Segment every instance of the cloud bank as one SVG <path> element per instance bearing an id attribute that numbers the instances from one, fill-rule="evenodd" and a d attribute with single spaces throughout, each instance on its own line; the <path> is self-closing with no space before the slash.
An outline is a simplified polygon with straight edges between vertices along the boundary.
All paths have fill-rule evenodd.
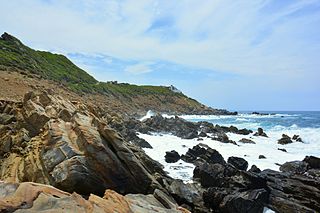
<path id="1" fill-rule="evenodd" d="M 208 1 L 204 0 L 190 1 L 145 1 L 81 0 L 77 1 L 65 0 L 58 1 L 48 0 L 13 0 L 1 2 L 0 15 L 0 28 L 21 38 L 32 47 L 69 54 L 76 53 L 92 56 L 98 54 L 106 56 L 107 63 L 98 62 L 88 67 L 103 78 L 103 70 L 122 69 L 112 76 L 106 72 L 105 75 L 111 78 L 120 78 L 145 83 L 151 79 L 153 83 L 176 83 L 181 89 L 211 105 L 239 109 L 251 108 L 266 109 L 311 109 L 315 103 L 320 110 L 320 103 L 312 98 L 314 94 L 319 94 L 320 88 L 315 79 L 319 79 L 320 21 L 320 0 L 282 0 L 230 1 L 222 0 Z M 305 101 L 307 105 L 294 104 L 296 99 Z M 195 71 L 201 76 L 197 81 L 193 81 Z M 239 91 L 248 96 L 238 100 Z M 179 79 L 173 72 L 182 74 Z M 127 77 L 127 73 L 139 77 Z M 255 94 L 256 104 L 251 100 Z M 177 67 L 185 70 L 177 72 Z M 176 82 L 168 82 L 171 78 Z M 279 103 L 274 106 L 270 102 Z M 281 102 L 287 98 L 287 103 Z"/>

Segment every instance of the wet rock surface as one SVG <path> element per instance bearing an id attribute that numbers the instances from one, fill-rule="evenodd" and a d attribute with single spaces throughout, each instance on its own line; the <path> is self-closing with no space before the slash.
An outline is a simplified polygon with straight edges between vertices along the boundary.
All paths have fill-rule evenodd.
<path id="1" fill-rule="evenodd" d="M 193 152 L 193 156 L 197 156 L 196 160 L 190 161 L 196 165 L 193 178 L 195 184 L 199 182 L 203 191 L 202 197 L 203 203 L 202 209 L 206 208 L 213 212 L 263 212 L 263 208 L 267 207 L 277 212 L 318 212 L 320 205 L 319 199 L 320 193 L 320 182 L 319 158 L 312 156 L 308 156 L 302 161 L 287 162 L 280 167 L 280 172 L 269 170 L 262 171 L 254 165 L 247 172 L 247 163 L 244 159 L 235 157 L 230 157 L 227 162 L 223 160 L 209 162 L 197 160 L 203 156 L 210 156 L 213 151 L 204 146 L 198 145 L 188 151 L 189 155 Z M 183 202 L 178 204 L 182 206 Z"/>

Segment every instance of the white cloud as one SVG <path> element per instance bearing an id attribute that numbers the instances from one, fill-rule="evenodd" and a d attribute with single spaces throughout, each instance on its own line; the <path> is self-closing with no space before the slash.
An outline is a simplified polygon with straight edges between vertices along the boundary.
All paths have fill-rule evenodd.
<path id="1" fill-rule="evenodd" d="M 132 65 L 130 65 L 125 68 L 125 72 L 126 72 L 138 75 L 139 74 L 143 74 L 147 73 L 152 72 L 152 68 L 149 66 L 153 64 L 151 63 L 145 62 L 147 63 L 139 63 Z"/>
<path id="2" fill-rule="evenodd" d="M 187 1 L 173 1 L 169 0 L 159 1 L 136 0 L 128 1 L 103 0 L 91 1 L 79 0 L 76 4 L 70 0 L 44 2 L 39 0 L 0 0 L 0 28 L 14 34 L 34 47 L 65 52 L 71 52 L 98 53 L 128 60 L 152 61 L 163 60 L 188 66 L 196 67 L 223 72 L 232 72 L 247 75 L 273 76 L 277 77 L 294 76 L 308 75 L 313 79 L 320 66 L 319 56 L 320 48 L 319 36 L 320 12 L 299 14 L 305 8 L 320 4 L 318 0 L 290 1 L 280 7 L 264 11 L 268 5 L 279 4 L 279 1 L 264 0 L 248 1 L 229 1 L 223 0 L 209 1 L 205 0 Z M 171 21 L 170 26 L 151 34 L 145 33 L 157 20 L 168 17 Z M 136 65 L 135 69 L 145 73 L 150 71 L 147 65 Z M 164 39 L 168 35 L 171 39 Z"/>

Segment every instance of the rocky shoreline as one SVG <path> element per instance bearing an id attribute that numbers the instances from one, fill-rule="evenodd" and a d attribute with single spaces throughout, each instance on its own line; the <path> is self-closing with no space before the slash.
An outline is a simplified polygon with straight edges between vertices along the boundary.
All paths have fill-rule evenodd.
<path id="1" fill-rule="evenodd" d="M 43 212 L 48 211 L 89 212 L 262 212 L 265 206 L 277 212 L 320 212 L 320 158 L 308 155 L 304 160 L 285 163 L 280 168 L 280 172 L 269 170 L 262 171 L 254 165 L 248 170 L 248 164 L 244 159 L 235 157 L 224 159 L 219 152 L 202 144 L 197 145 L 181 156 L 173 151 L 167 154 L 168 163 L 181 159 L 195 165 L 192 184 L 168 177 L 161 164 L 147 156 L 142 148 L 153 148 L 150 144 L 137 136 L 137 132 L 146 133 L 169 133 L 185 139 L 201 139 L 201 137 L 210 137 L 223 143 L 232 143 L 236 146 L 238 142 L 230 140 L 226 134 L 230 132 L 241 135 L 253 134 L 251 130 L 215 125 L 205 122 L 192 123 L 178 117 L 167 118 L 157 115 L 143 121 L 104 113 L 101 108 L 65 99 L 48 91 L 37 94 L 32 92 L 25 94 L 23 102 L 0 101 L 0 212 Z M 279 140 L 279 144 L 303 141 L 299 136 L 284 136 Z M 257 130 L 257 135 L 267 137 L 263 130 Z M 251 143 L 255 141 L 244 141 L 240 143 Z"/>

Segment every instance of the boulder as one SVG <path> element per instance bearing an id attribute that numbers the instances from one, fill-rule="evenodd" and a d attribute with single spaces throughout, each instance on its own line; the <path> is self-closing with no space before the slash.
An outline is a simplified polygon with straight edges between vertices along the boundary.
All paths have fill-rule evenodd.
<path id="1" fill-rule="evenodd" d="M 306 156 L 303 161 L 306 162 L 311 169 L 320 169 L 320 158 L 313 156 Z"/>
<path id="2" fill-rule="evenodd" d="M 250 169 L 249 168 L 248 172 L 259 173 L 262 171 L 255 165 L 252 165 Z"/>
<path id="3" fill-rule="evenodd" d="M 179 159 L 180 161 L 180 157 L 179 153 L 174 150 L 168 152 L 166 152 L 165 159 L 165 161 L 168 163 L 174 163 L 178 161 Z"/>
<path id="4" fill-rule="evenodd" d="M 306 172 L 308 168 L 308 164 L 306 162 L 302 161 L 290 161 L 292 162 L 287 162 L 280 166 L 279 170 L 283 172 L 287 172 L 296 174 L 299 173 L 301 174 L 302 173 Z"/>
<path id="5" fill-rule="evenodd" d="M 257 136 L 268 137 L 266 133 L 264 132 L 262 128 L 258 128 L 257 132 L 253 134 L 255 135 L 253 136 Z"/>
<path id="6" fill-rule="evenodd" d="M 201 137 L 207 137 L 207 134 L 205 132 L 201 131 L 198 136 Z"/>
<path id="7" fill-rule="evenodd" d="M 298 135 L 294 135 L 292 138 L 292 140 L 294 140 L 298 142 L 303 142 L 300 136 Z"/>
<path id="8" fill-rule="evenodd" d="M 263 155 L 259 155 L 258 158 L 261 159 L 265 159 L 267 158 Z"/>
<path id="9" fill-rule="evenodd" d="M 193 173 L 193 177 L 199 179 L 199 181 L 203 187 L 207 187 L 220 186 L 222 185 L 224 181 L 224 177 L 225 167 L 222 165 L 218 163 L 214 164 L 204 163 L 200 165 L 199 165 L 195 168 Z"/>
<path id="10" fill-rule="evenodd" d="M 202 162 L 215 163 L 219 163 L 224 164 L 225 162 L 221 154 L 217 151 L 207 146 L 204 146 L 199 144 L 199 145 L 194 146 L 192 149 L 189 148 L 186 154 L 181 156 L 181 159 L 186 162 L 191 163 Z"/>
<path id="11" fill-rule="evenodd" d="M 183 181 L 179 180 L 175 180 L 169 185 L 168 190 L 171 195 L 177 202 L 180 206 L 185 206 L 189 207 L 192 212 L 209 212 L 209 209 L 205 208 L 204 205 L 202 195 L 204 190 L 197 184 L 195 183 L 183 183 Z"/>
<path id="12" fill-rule="evenodd" d="M 248 163 L 245 159 L 237 157 L 229 157 L 227 162 L 231 164 L 237 168 L 237 169 L 246 171 L 248 167 Z"/>
<path id="13" fill-rule="evenodd" d="M 284 145 L 289 144 L 293 142 L 289 136 L 285 134 L 282 134 L 282 138 L 278 140 L 278 144 Z"/>

